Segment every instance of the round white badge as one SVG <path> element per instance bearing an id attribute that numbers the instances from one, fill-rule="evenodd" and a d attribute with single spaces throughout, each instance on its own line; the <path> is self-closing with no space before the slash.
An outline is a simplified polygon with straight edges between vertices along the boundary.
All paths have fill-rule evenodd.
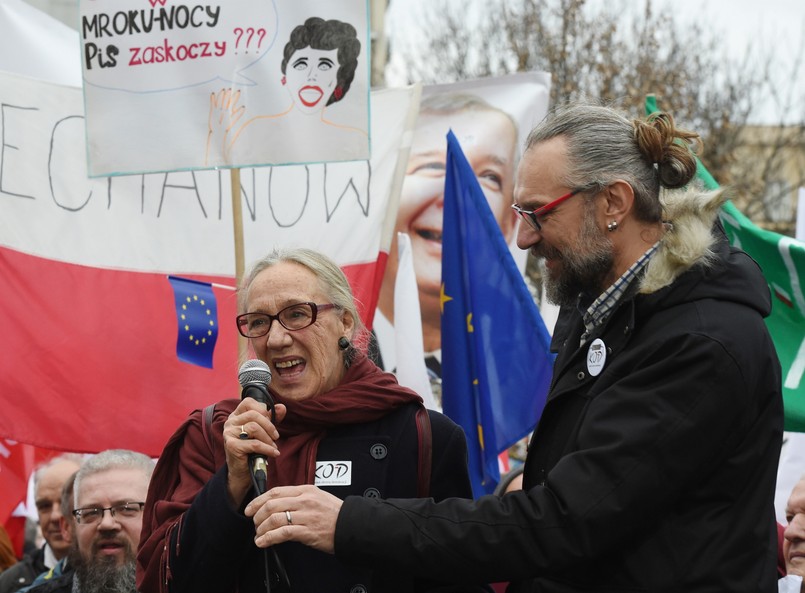
<path id="1" fill-rule="evenodd" d="M 603 341 L 600 338 L 596 339 L 590 344 L 587 355 L 587 370 L 591 376 L 598 376 L 603 369 L 606 361 L 606 347 Z"/>

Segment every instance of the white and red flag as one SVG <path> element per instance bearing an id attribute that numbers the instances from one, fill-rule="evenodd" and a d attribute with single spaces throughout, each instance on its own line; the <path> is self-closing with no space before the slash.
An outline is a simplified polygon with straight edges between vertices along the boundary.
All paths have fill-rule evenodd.
<path id="1" fill-rule="evenodd" d="M 0 389 L 4 403 L 0 423 L 0 437 L 51 449 L 87 452 L 123 447 L 157 456 L 168 437 L 192 409 L 238 394 L 237 376 L 236 292 L 216 286 L 234 286 L 235 265 L 232 211 L 228 171 L 179 172 L 93 179 L 86 176 L 82 91 L 0 72 L 0 329 Z M 418 87 L 375 92 L 372 96 L 373 156 L 371 161 L 246 169 L 240 172 L 246 266 L 278 246 L 303 246 L 321 250 L 341 264 L 351 282 L 365 322 L 370 326 L 396 209 L 399 163 L 407 160 L 406 135 L 417 106 Z M 177 310 L 168 274 L 211 283 L 217 311 L 217 339 L 210 369 L 177 358 Z"/>

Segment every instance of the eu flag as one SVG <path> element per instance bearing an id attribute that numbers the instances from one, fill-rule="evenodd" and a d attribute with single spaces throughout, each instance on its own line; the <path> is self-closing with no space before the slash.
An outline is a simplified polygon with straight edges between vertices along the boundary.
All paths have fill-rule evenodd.
<path id="1" fill-rule="evenodd" d="M 178 333 L 176 350 L 177 356 L 182 361 L 209 368 L 213 367 L 213 355 L 218 333 L 217 310 L 215 298 L 211 284 L 172 276 L 167 277 L 173 289 L 178 327 Z"/>
<path id="2" fill-rule="evenodd" d="M 498 455 L 533 430 L 543 409 L 552 373 L 553 357 L 549 350 L 550 336 L 510 252 L 474 173 L 451 130 L 448 134 L 447 165 L 444 200 L 442 275 L 442 401 L 444 413 L 464 428 L 468 440 L 470 474 L 475 497 L 492 492 L 499 481 Z"/>

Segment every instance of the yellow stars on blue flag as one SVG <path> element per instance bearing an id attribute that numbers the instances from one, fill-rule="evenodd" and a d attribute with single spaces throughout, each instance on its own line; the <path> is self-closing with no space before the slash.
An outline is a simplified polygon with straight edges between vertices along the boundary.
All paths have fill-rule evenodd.
<path id="1" fill-rule="evenodd" d="M 180 360 L 203 367 L 212 368 L 213 353 L 218 334 L 217 309 L 215 297 L 210 284 L 173 276 L 168 276 L 169 280 L 173 289 L 178 326 L 178 332 L 176 352 Z"/>
<path id="2" fill-rule="evenodd" d="M 454 299 L 445 293 L 445 286 L 443 281 L 440 290 L 440 311 L 443 315 L 444 311 L 444 304 Z"/>
<path id="3" fill-rule="evenodd" d="M 464 429 L 467 439 L 470 475 L 474 496 L 492 493 L 499 479 L 498 455 L 533 430 L 543 407 L 551 374 L 553 358 L 549 351 L 550 337 L 485 198 L 474 172 L 465 158 L 452 131 L 448 136 L 447 169 L 445 177 L 441 299 L 442 315 L 442 401 L 444 412 Z"/>

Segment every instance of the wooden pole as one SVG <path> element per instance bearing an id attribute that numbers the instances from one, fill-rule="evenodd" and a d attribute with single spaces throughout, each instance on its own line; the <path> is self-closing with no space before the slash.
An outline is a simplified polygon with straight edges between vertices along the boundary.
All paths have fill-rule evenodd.
<path id="1" fill-rule="evenodd" d="M 235 255 L 236 288 L 240 288 L 245 268 L 244 243 L 242 213 L 242 209 L 240 172 L 240 168 L 231 168 L 230 173 L 231 191 Z M 238 335 L 238 365 L 242 364 L 248 357 L 247 348 L 247 340 L 242 336 Z"/>

